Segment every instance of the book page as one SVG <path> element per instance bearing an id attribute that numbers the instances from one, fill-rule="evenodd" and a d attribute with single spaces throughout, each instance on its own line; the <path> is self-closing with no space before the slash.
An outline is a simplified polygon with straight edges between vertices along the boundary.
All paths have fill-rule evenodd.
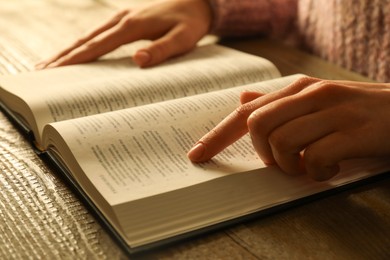
<path id="1" fill-rule="evenodd" d="M 37 126 L 34 132 L 36 135 L 40 134 L 45 124 L 70 119 L 157 102 L 231 87 L 264 80 L 281 76 L 278 71 L 268 60 L 216 45 L 206 45 L 198 48 L 186 55 L 171 60 L 163 64 L 151 68 L 143 69 L 136 67 L 130 58 L 97 62 L 88 64 L 76 65 L 23 74 L 16 77 L 0 78 L 0 85 L 7 90 L 19 96 L 30 106 L 35 117 Z M 12 104 L 8 104 L 12 109 Z M 35 136 L 38 140 L 40 136 Z"/>
<path id="2" fill-rule="evenodd" d="M 69 160 L 67 167 L 77 169 L 70 161 L 76 157 L 78 164 L 93 184 L 111 205 L 117 204 L 192 185 L 230 174 L 256 169 L 264 166 L 257 156 L 251 145 L 250 138 L 245 136 L 207 163 L 201 164 L 192 164 L 185 155 L 192 145 L 202 136 L 211 129 L 239 105 L 239 93 L 245 90 L 258 91 L 266 93 L 282 87 L 297 79 L 300 75 L 288 77 L 194 96 L 113 112 L 88 117 L 81 119 L 70 120 L 51 124 L 45 132 L 45 146 L 56 146 L 55 141 L 58 136 L 54 136 L 53 127 L 61 135 L 72 152 L 71 156 L 63 153 L 64 160 Z M 57 147 L 60 153 L 63 147 Z"/>

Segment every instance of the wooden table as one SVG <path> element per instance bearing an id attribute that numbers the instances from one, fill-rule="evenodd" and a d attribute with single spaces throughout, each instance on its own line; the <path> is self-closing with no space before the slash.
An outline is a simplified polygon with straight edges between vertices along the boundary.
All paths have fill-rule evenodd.
<path id="1" fill-rule="evenodd" d="M 139 258 L 176 259 L 385 259 L 390 257 L 390 179 L 385 179 L 381 181 L 368 184 L 266 217 L 262 218 L 143 255 Z M 32 150 L 30 145 L 9 122 L 0 112 L 0 218 L 0 259 L 14 258 L 18 259 L 35 258 L 53 259 L 57 258 L 76 259 L 121 259 L 126 257 L 111 238 L 56 174 L 48 168 Z M 115 1 L 117 7 L 108 1 L 77 0 L 0 0 L 0 74 L 13 74 L 33 69 L 35 63 L 65 46 L 88 29 L 100 23 L 103 17 L 110 17 L 124 1 Z M 285 75 L 297 72 L 320 77 L 365 80 L 365 78 L 336 67 L 319 59 L 293 49 L 285 48 L 278 44 L 256 39 L 249 39 L 238 41 L 228 41 L 223 44 L 265 57 L 273 61 Z"/>

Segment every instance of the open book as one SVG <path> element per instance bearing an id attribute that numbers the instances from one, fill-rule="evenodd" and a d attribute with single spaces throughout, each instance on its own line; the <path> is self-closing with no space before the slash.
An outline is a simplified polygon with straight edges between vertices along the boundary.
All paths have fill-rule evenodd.
<path id="1" fill-rule="evenodd" d="M 316 182 L 303 175 L 294 177 L 285 175 L 276 167 L 266 167 L 256 155 L 251 146 L 250 138 L 246 135 L 207 163 L 193 164 L 186 157 L 186 153 L 196 141 L 239 105 L 239 93 L 245 90 L 259 91 L 265 93 L 280 89 L 302 76 L 281 77 L 275 65 L 264 59 L 216 45 L 205 45 L 184 56 L 173 59 L 157 67 L 145 69 L 137 68 L 130 59 L 105 60 L 92 63 L 0 77 L 0 98 L 3 110 L 32 136 L 34 145 L 64 173 L 123 243 L 128 252 L 135 252 L 158 245 L 226 223 L 311 196 L 381 173 L 389 169 L 388 162 L 363 160 L 345 163 L 341 174 L 327 182 Z"/>

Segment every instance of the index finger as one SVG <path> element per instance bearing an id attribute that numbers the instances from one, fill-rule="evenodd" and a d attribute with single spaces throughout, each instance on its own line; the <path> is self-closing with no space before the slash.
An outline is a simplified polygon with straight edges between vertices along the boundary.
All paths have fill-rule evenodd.
<path id="1" fill-rule="evenodd" d="M 307 77 L 305 77 L 296 81 L 284 89 L 262 96 L 238 107 L 214 128 L 200 139 L 187 154 L 188 158 L 193 162 L 205 162 L 239 139 L 248 132 L 247 119 L 257 109 L 273 101 L 299 92 L 304 88 L 313 83 L 320 81 L 320 79 Z"/>
<path id="2" fill-rule="evenodd" d="M 233 112 L 222 121 L 213 129 L 201 138 L 194 146 L 187 155 L 190 160 L 194 162 L 202 162 L 208 160 L 236 141 L 248 132 L 247 119 L 252 112 L 256 109 L 251 102 L 240 106 Z"/>

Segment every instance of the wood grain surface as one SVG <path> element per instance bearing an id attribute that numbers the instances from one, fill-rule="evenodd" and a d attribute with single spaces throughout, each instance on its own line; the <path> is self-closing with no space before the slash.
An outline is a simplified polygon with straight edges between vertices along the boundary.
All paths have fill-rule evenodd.
<path id="1" fill-rule="evenodd" d="M 386 179 L 367 184 L 290 209 L 164 248 L 135 257 L 142 259 L 390 259 L 390 179 Z M 123 259 L 128 258 L 79 200 L 57 175 L 32 150 L 30 145 L 1 112 L 0 115 L 0 259 Z M 53 0 L 0 0 L 0 75 L 13 74 L 34 69 L 34 64 L 65 46 L 115 13 L 118 8 L 129 5 L 131 1 Z M 302 52 L 275 43 L 257 39 L 223 41 L 226 45 L 268 58 L 274 62 L 285 75 L 297 72 L 327 78 L 368 80 L 361 76 L 347 71 Z M 129 55 L 133 49 L 129 45 L 109 55 Z M 142 1 L 132 1 L 137 4 Z"/>

